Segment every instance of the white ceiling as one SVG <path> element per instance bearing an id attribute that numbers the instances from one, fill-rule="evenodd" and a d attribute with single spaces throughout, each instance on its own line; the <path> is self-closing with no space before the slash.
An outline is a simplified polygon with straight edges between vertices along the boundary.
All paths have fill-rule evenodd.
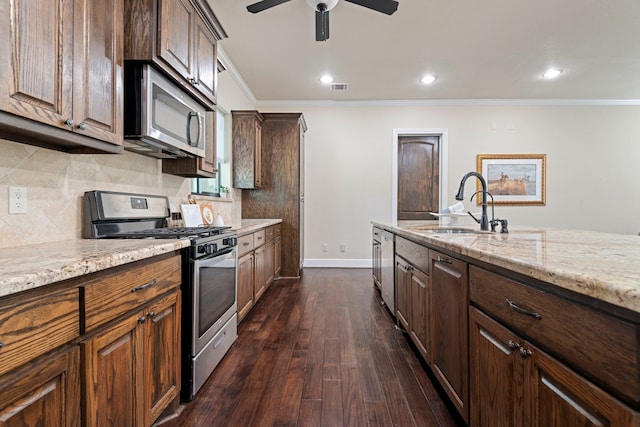
<path id="1" fill-rule="evenodd" d="M 222 49 L 258 101 L 267 101 L 470 100 L 496 99 L 573 100 L 640 100 L 640 0 L 399 0 L 399 9 L 394 15 L 388 16 L 342 0 L 330 13 L 330 40 L 316 43 L 314 13 L 305 0 L 293 0 L 257 14 L 248 13 L 246 6 L 258 0 L 207 0 L 229 37 L 219 42 Z M 324 73 L 333 74 L 336 83 L 349 83 L 348 91 L 331 91 L 317 80 Z M 565 70 L 561 77 L 553 81 L 543 80 L 540 75 L 551 66 Z M 425 72 L 437 75 L 437 81 L 429 86 L 421 85 L 418 80 Z"/>

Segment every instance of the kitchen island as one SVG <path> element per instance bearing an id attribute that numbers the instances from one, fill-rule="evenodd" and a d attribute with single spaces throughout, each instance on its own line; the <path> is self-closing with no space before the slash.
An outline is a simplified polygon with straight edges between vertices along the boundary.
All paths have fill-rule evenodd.
<path id="1" fill-rule="evenodd" d="M 464 420 L 472 426 L 538 426 L 595 425 L 636 426 L 640 424 L 640 237 L 581 231 L 510 226 L 508 234 L 481 232 L 476 224 L 441 225 L 439 221 L 403 222 L 396 223 L 372 222 L 374 229 L 392 232 L 395 238 L 395 315 Z"/>

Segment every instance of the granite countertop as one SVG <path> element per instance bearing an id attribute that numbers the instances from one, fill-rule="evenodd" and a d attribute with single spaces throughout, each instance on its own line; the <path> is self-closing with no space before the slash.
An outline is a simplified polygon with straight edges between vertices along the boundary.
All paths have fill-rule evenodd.
<path id="1" fill-rule="evenodd" d="M 461 234 L 443 234 L 430 232 L 427 228 L 442 228 L 438 221 L 401 222 L 395 224 L 376 222 L 372 224 L 408 238 L 457 253 L 472 259 L 499 266 L 554 285 L 640 313 L 640 236 L 587 231 L 509 226 L 509 234 L 484 232 Z M 479 228 L 475 224 L 467 227 L 475 229 Z"/>
<path id="2" fill-rule="evenodd" d="M 81 239 L 4 248 L 0 248 L 0 297 L 39 287 L 147 258 L 181 249 L 190 246 L 190 239 L 183 239 Z M 251 219 L 253 220 L 242 220 L 241 228 L 234 228 L 241 235 L 273 224 L 280 223 L 281 219 Z"/>

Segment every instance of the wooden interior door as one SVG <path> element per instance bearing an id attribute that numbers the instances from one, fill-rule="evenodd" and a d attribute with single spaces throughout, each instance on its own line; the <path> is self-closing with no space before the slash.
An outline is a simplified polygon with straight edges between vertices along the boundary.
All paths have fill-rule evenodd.
<path id="1" fill-rule="evenodd" d="M 398 220 L 423 220 L 436 219 L 428 212 L 439 212 L 439 160 L 440 136 L 400 136 L 398 140 L 398 189 L 397 206 Z"/>

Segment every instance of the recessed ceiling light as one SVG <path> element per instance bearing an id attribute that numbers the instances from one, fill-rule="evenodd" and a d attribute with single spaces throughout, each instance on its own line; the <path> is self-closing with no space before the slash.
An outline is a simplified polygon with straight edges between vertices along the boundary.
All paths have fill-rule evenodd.
<path id="1" fill-rule="evenodd" d="M 433 83 L 436 79 L 436 77 L 435 76 L 431 74 L 427 74 L 420 78 L 420 82 L 424 84 L 429 84 Z"/>
<path id="2" fill-rule="evenodd" d="M 323 75 L 320 79 L 320 81 L 324 84 L 329 84 L 333 82 L 333 77 L 327 74 L 328 75 Z"/>
<path id="3" fill-rule="evenodd" d="M 543 73 L 542 77 L 546 79 L 552 79 L 556 78 L 561 75 L 563 71 L 559 69 L 550 69 Z"/>

